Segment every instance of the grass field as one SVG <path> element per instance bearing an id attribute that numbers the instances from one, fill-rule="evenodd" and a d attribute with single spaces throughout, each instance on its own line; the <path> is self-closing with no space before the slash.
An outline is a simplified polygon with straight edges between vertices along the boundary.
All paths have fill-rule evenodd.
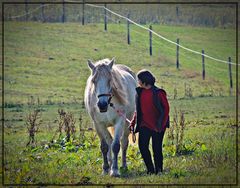
<path id="1" fill-rule="evenodd" d="M 150 184 L 236 184 L 236 88 L 233 89 L 233 95 L 229 96 L 229 88 L 228 65 L 205 59 L 206 65 L 206 80 L 201 79 L 201 57 L 184 51 L 180 49 L 180 67 L 178 71 L 175 64 L 176 48 L 177 47 L 153 36 L 153 56 L 149 56 L 148 41 L 149 43 L 148 33 L 131 25 L 131 45 L 127 45 L 126 32 L 126 25 L 109 24 L 107 33 L 103 29 L 103 24 L 93 24 L 82 26 L 76 23 L 69 23 L 61 24 L 57 23 L 17 22 L 4 22 L 4 147 L 4 183 L 11 184 Z M 185 151 L 177 155 L 175 145 L 169 136 L 169 129 L 164 139 L 164 173 L 160 176 L 147 176 L 136 144 L 129 147 L 128 152 L 128 171 L 123 173 L 119 179 L 101 175 L 102 160 L 99 145 L 99 141 L 94 131 L 81 132 L 79 127 L 84 128 L 91 128 L 92 124 L 83 106 L 83 95 L 86 81 L 90 72 L 87 66 L 87 59 L 97 60 L 106 57 L 110 58 L 115 57 L 117 62 L 129 66 L 135 73 L 144 68 L 152 71 L 157 79 L 157 85 L 167 90 L 171 110 L 170 115 L 172 121 L 175 114 L 175 109 L 184 112 L 186 125 L 183 143 Z M 226 61 L 230 56 L 235 64 L 236 59 L 235 48 L 236 42 L 234 29 L 223 29 L 177 26 L 153 25 L 153 30 L 174 41 L 180 37 L 180 44 L 200 52 L 204 49 L 205 53 Z M 76 120 L 75 124 L 77 131 L 73 140 L 59 144 L 64 141 L 63 137 L 55 136 L 56 142 L 50 143 L 58 127 L 58 108 L 73 113 Z M 36 147 L 26 147 L 28 136 L 26 125 L 26 115 L 38 108 L 41 112 L 41 123 L 39 131 L 36 136 Z M 236 67 L 232 66 L 234 87 L 236 82 Z M 83 117 L 80 123 L 79 117 Z"/>

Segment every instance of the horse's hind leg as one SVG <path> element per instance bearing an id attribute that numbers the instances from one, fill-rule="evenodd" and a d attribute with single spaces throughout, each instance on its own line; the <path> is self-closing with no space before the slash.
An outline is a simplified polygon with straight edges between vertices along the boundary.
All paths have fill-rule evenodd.
<path id="1" fill-rule="evenodd" d="M 126 158 L 127 150 L 129 142 L 128 138 L 129 132 L 128 130 L 125 130 L 121 139 L 121 143 L 122 155 L 122 168 L 127 169 L 127 165 Z"/>

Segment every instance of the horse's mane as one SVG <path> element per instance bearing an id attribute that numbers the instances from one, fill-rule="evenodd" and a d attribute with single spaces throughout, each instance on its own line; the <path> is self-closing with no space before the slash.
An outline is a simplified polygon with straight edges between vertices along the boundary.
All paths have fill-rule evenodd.
<path id="1" fill-rule="evenodd" d="M 108 78 L 110 78 L 111 82 L 110 81 L 114 98 L 115 98 L 122 104 L 126 105 L 128 101 L 127 100 L 128 96 L 127 95 L 126 85 L 124 85 L 123 80 L 124 79 L 123 74 L 124 71 L 129 73 L 135 80 L 135 75 L 127 66 L 118 64 L 116 65 L 114 64 L 111 70 L 110 68 L 109 68 L 107 63 L 111 61 L 108 59 L 103 59 L 95 64 L 96 68 L 93 76 L 92 79 L 98 79 L 100 75 L 102 75 Z M 93 86 L 89 87 L 92 88 L 92 87 Z"/>

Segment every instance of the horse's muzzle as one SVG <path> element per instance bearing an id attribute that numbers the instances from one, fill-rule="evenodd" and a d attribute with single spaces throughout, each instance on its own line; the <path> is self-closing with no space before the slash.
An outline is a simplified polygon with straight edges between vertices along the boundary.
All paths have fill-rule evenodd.
<path id="1" fill-rule="evenodd" d="M 100 112 L 102 113 L 107 112 L 108 107 L 108 103 L 104 101 L 100 101 L 102 102 L 98 101 L 97 105 L 99 109 Z"/>

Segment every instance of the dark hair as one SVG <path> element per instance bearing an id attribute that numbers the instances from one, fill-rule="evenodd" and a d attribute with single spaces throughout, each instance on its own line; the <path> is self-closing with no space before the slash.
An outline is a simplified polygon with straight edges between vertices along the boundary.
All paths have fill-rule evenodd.
<path id="1" fill-rule="evenodd" d="M 137 73 L 137 78 L 144 84 L 145 82 L 145 85 L 152 85 L 152 87 L 155 83 L 155 78 L 151 72 L 147 70 L 142 70 Z"/>

